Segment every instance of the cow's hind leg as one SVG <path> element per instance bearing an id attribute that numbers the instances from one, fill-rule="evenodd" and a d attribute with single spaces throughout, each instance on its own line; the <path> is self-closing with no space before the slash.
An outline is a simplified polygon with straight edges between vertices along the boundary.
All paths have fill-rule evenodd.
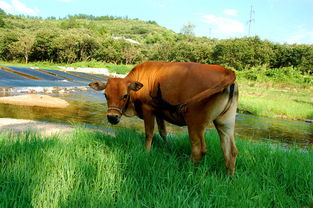
<path id="1" fill-rule="evenodd" d="M 217 130 L 220 137 L 220 141 L 224 156 L 226 168 L 230 175 L 234 174 L 236 159 L 238 151 L 235 144 L 234 137 L 234 133 L 235 119 L 236 109 L 235 107 L 231 107 L 224 115 L 214 120 L 214 124 Z"/>
<path id="2" fill-rule="evenodd" d="M 162 117 L 156 116 L 156 119 L 157 123 L 160 136 L 162 137 L 164 141 L 167 141 L 167 133 L 164 119 L 160 118 Z"/>
<path id="3" fill-rule="evenodd" d="M 191 160 L 194 162 L 196 162 L 200 161 L 205 154 L 207 150 L 206 151 L 206 147 L 204 135 L 205 126 L 201 125 L 188 125 L 188 129 L 189 137 L 191 145 L 192 152 L 191 156 Z"/>

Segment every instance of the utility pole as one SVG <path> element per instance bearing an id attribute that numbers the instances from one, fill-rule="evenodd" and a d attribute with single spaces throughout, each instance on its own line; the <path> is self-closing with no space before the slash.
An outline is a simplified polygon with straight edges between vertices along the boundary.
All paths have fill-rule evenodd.
<path id="1" fill-rule="evenodd" d="M 252 23 L 256 22 L 255 21 L 254 15 L 255 17 L 255 12 L 252 5 L 251 4 L 249 19 L 247 23 L 248 25 L 248 34 L 250 37 L 251 33 Z"/>
<path id="2" fill-rule="evenodd" d="M 209 28 L 209 38 L 212 38 L 212 28 Z"/>

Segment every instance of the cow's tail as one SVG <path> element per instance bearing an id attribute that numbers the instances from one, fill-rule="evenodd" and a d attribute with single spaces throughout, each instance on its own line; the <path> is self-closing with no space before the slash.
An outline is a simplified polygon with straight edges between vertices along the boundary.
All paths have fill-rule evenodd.
<path id="1" fill-rule="evenodd" d="M 220 115 L 221 116 L 223 115 L 228 111 L 232 104 L 235 98 L 237 101 L 238 97 L 238 87 L 237 83 L 234 83 L 228 87 L 230 88 L 226 90 L 228 90 L 229 98 L 225 108 Z"/>
<path id="2" fill-rule="evenodd" d="M 180 112 L 186 112 L 188 108 L 189 107 L 195 104 L 208 101 L 211 97 L 211 96 L 224 90 L 228 87 L 230 88 L 229 97 L 229 98 L 226 109 L 227 109 L 230 107 L 232 99 L 234 94 L 235 88 L 236 83 L 231 83 L 230 85 L 226 86 L 220 85 L 213 88 L 208 89 L 201 92 L 191 98 L 186 102 L 182 104 L 177 105 L 177 108 L 178 106 Z"/>
<path id="3" fill-rule="evenodd" d="M 224 71 L 223 75 L 219 75 L 221 76 L 221 81 L 214 86 L 211 87 L 197 94 L 191 98 L 186 101 L 185 104 L 186 106 L 196 104 L 203 101 L 205 102 L 206 101 L 213 95 L 224 90 L 227 87 L 235 83 L 236 77 L 235 72 L 225 68 Z"/>

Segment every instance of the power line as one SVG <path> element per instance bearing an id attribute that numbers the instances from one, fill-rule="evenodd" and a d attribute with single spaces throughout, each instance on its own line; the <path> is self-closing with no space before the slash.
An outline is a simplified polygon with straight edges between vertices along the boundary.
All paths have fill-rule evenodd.
<path id="1" fill-rule="evenodd" d="M 256 22 L 255 21 L 255 17 L 254 19 L 255 13 L 255 9 L 254 11 L 252 4 L 250 8 L 250 13 L 248 23 L 247 21 L 248 27 L 248 34 L 250 37 L 251 33 L 252 23 Z"/>

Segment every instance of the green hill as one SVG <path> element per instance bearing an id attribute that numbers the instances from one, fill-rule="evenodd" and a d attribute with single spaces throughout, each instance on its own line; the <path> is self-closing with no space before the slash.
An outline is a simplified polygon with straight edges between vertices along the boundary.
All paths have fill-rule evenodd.
<path id="1" fill-rule="evenodd" d="M 172 31 L 160 26 L 155 22 L 151 21 L 147 21 L 147 22 L 136 19 L 131 19 L 115 17 L 103 16 L 105 17 L 96 17 L 85 15 L 68 16 L 67 18 L 61 19 L 52 18 L 44 19 L 33 17 L 29 17 L 8 15 L 3 18 L 5 25 L 2 29 L 7 30 L 16 30 L 20 29 L 25 30 L 28 32 L 34 32 L 47 29 L 51 29 L 59 31 L 66 32 L 72 29 L 76 29 L 85 32 L 86 30 L 93 33 L 94 35 L 99 37 L 116 36 L 130 38 L 140 42 L 140 43 L 153 42 L 151 39 L 165 39 L 174 38 L 178 35 Z"/>
<path id="2" fill-rule="evenodd" d="M 107 16 L 98 17 L 80 14 L 61 19 L 51 17 L 46 19 L 30 17 L 7 15 L 0 11 L 0 60 L 9 62 L 14 61 L 22 62 L 47 61 L 54 63 L 72 63 L 82 61 L 98 61 L 117 64 L 135 64 L 145 60 L 176 61 L 207 63 L 221 64 L 239 70 L 250 69 L 254 67 L 264 66 L 271 68 L 291 67 L 302 73 L 313 74 L 313 45 L 292 45 L 275 43 L 255 37 L 248 37 L 223 40 L 211 39 L 204 37 L 194 37 L 189 35 L 179 34 L 160 26 L 156 22 Z"/>

